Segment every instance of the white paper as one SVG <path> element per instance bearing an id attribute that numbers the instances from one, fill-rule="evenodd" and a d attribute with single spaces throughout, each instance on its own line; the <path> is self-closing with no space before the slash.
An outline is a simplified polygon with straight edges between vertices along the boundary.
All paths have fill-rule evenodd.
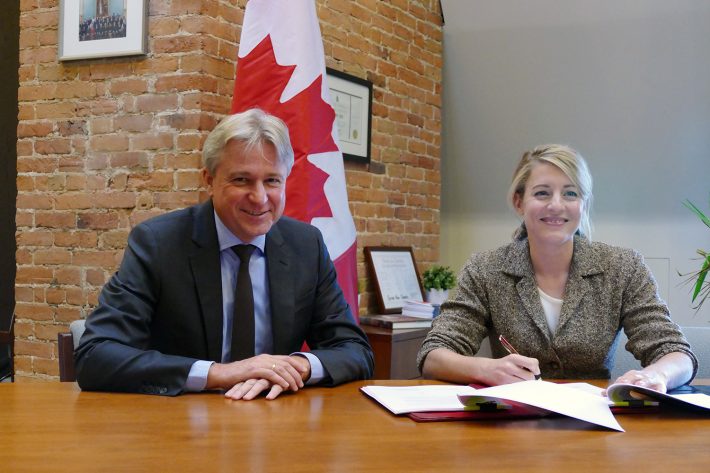
<path id="1" fill-rule="evenodd" d="M 475 396 L 484 396 L 510 400 L 541 408 L 618 431 L 624 431 L 610 411 L 607 399 L 595 394 L 571 387 L 540 380 L 532 380 L 475 390 Z"/>
<path id="2" fill-rule="evenodd" d="M 692 393 L 688 394 L 681 394 L 669 395 L 674 398 L 693 405 L 699 407 L 710 409 L 710 396 L 702 393 Z"/>
<path id="3" fill-rule="evenodd" d="M 463 411 L 465 406 L 459 401 L 458 395 L 476 394 L 476 389 L 469 386 L 449 385 L 420 385 L 403 387 L 383 386 L 367 386 L 360 388 L 363 392 L 373 398 L 393 413 L 397 415 L 410 412 Z"/>

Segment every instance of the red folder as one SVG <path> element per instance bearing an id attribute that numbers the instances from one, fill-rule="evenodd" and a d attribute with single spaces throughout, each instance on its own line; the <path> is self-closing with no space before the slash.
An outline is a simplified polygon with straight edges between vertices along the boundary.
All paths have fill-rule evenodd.
<path id="1" fill-rule="evenodd" d="M 457 421 L 464 420 L 503 420 L 533 418 L 539 418 L 557 414 L 547 410 L 513 401 L 505 400 L 505 404 L 510 405 L 509 409 L 491 411 L 487 410 L 471 411 L 426 412 L 422 412 L 408 413 L 407 416 L 417 422 Z M 477 384 L 470 384 L 470 386 L 476 389 L 484 388 L 489 386 Z"/>

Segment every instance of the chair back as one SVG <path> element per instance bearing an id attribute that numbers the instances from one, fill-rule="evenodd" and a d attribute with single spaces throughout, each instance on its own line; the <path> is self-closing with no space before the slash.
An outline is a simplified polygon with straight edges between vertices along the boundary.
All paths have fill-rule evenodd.
<path id="1" fill-rule="evenodd" d="M 58 350 L 60 382 L 72 382 L 76 380 L 76 375 L 75 371 L 73 354 L 85 329 L 85 321 L 83 319 L 72 321 L 69 327 L 69 332 L 58 333 Z"/>
<path id="2" fill-rule="evenodd" d="M 14 382 L 14 312 L 10 318 L 9 325 L 7 329 L 8 330 L 0 329 L 0 347 L 7 352 L 2 356 L 7 358 L 7 372 L 3 372 L 5 367 L 0 368 L 0 381 L 8 377 Z"/>
<path id="3" fill-rule="evenodd" d="M 698 369 L 697 378 L 710 378 L 710 326 L 696 326 L 692 327 L 682 327 L 682 330 L 686 338 L 691 345 L 691 349 L 696 356 L 699 364 Z"/>
<path id="4" fill-rule="evenodd" d="M 680 327 L 686 338 L 691 345 L 691 349 L 698 359 L 699 367 L 696 378 L 710 378 L 710 326 L 706 327 L 696 326 L 698 327 Z M 614 368 L 611 373 L 611 379 L 613 380 L 630 370 L 635 369 L 641 369 L 640 362 L 634 358 L 632 354 L 625 349 L 625 345 L 628 340 L 626 336 L 622 331 L 617 342 Z"/>

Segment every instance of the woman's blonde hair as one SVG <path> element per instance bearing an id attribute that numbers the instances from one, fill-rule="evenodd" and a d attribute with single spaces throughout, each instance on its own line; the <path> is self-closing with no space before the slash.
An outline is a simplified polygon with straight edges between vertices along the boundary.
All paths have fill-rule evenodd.
<path id="1" fill-rule="evenodd" d="M 526 185 L 533 167 L 539 163 L 548 163 L 558 168 L 569 178 L 579 191 L 582 202 L 582 213 L 578 233 L 590 240 L 592 229 L 590 218 L 590 212 L 593 198 L 592 189 L 592 178 L 585 160 L 577 151 L 568 146 L 556 144 L 550 144 L 537 147 L 524 153 L 515 170 L 508 194 L 508 202 L 514 208 L 514 198 L 517 194 L 522 200 Z M 514 239 L 522 239 L 528 235 L 524 223 L 514 233 Z"/>

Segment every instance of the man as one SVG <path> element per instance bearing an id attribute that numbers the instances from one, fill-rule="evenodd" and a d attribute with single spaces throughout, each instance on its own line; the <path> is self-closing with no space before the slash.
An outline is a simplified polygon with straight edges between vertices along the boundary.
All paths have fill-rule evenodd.
<path id="1" fill-rule="evenodd" d="M 276 398 L 282 391 L 296 391 L 306 384 L 336 385 L 350 380 L 370 378 L 373 370 L 373 355 L 364 333 L 354 323 L 320 232 L 314 227 L 283 216 L 286 180 L 294 160 L 286 125 L 279 119 L 256 109 L 226 117 L 207 137 L 203 149 L 203 178 L 211 199 L 203 204 L 170 213 L 145 221 L 132 230 L 120 269 L 103 288 L 97 309 L 87 318 L 86 330 L 75 353 L 78 383 L 84 389 L 175 395 L 183 392 L 224 389 L 228 398 L 249 400 L 266 391 L 268 400 Z M 310 353 L 298 352 L 304 341 L 309 345 Z"/>

